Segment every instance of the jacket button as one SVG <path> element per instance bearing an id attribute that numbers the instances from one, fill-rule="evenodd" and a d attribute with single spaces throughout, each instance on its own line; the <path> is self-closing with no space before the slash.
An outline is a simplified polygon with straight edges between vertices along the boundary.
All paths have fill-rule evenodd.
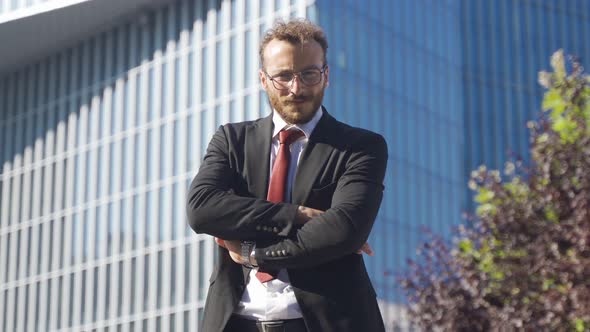
<path id="1" fill-rule="evenodd" d="M 279 232 L 279 229 L 276 227 L 274 227 L 273 230 L 276 234 L 277 233 Z"/>
<path id="2" fill-rule="evenodd" d="M 267 256 L 271 256 L 271 252 L 270 251 L 266 251 L 265 254 Z"/>
<path id="3" fill-rule="evenodd" d="M 282 255 L 285 256 L 287 255 L 287 251 L 286 250 L 282 250 Z"/>
<path id="4" fill-rule="evenodd" d="M 272 257 L 276 257 L 277 255 L 278 254 L 274 251 L 272 251 L 271 254 Z"/>
<path id="5" fill-rule="evenodd" d="M 261 230 L 261 226 L 259 225 L 257 225 L 256 228 L 257 231 L 260 231 Z"/>

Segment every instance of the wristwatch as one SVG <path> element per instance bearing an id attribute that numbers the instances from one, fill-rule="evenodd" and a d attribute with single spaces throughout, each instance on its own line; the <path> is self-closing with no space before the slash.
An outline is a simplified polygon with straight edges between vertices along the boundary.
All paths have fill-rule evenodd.
<path id="1" fill-rule="evenodd" d="M 252 259 L 254 256 L 255 251 L 256 243 L 252 241 L 242 241 L 241 244 L 241 253 L 242 257 L 247 258 L 247 260 L 243 265 L 251 269 L 253 268 L 257 268 L 257 266 L 252 264 Z"/>

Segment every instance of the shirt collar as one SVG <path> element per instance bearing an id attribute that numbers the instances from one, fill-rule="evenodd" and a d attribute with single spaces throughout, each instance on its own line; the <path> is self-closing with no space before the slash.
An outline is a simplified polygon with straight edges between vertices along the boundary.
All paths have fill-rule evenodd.
<path id="1" fill-rule="evenodd" d="M 303 132 L 308 140 L 312 133 L 323 114 L 321 105 L 314 115 L 311 120 L 306 123 L 302 124 L 296 124 L 294 125 L 286 123 L 278 113 L 276 110 L 273 110 L 273 115 L 272 120 L 274 125 L 273 134 L 272 138 L 274 139 L 282 129 L 289 129 L 294 127 L 299 129 Z"/>

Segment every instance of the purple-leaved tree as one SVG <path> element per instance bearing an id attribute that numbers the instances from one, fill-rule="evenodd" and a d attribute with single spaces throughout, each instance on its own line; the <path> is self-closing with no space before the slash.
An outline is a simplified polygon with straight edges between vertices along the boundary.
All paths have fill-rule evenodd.
<path id="1" fill-rule="evenodd" d="M 421 248 L 418 261 L 411 261 L 408 272 L 401 280 L 408 299 L 410 316 L 414 324 L 426 330 L 461 331 L 515 330 L 538 331 L 590 331 L 590 80 L 577 60 L 571 58 L 567 64 L 562 51 L 558 51 L 551 58 L 552 72 L 540 72 L 538 81 L 546 90 L 543 101 L 544 114 L 538 121 L 529 123 L 531 163 L 526 169 L 519 164 L 507 163 L 502 177 L 499 171 L 488 170 L 483 166 L 472 173 L 469 187 L 474 190 L 477 209 L 471 224 L 459 228 L 452 244 L 435 237 Z"/>

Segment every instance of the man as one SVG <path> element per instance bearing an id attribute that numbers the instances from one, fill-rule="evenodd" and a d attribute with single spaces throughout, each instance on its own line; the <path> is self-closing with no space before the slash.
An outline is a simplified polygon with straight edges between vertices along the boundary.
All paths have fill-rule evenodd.
<path id="1" fill-rule="evenodd" d="M 326 60 L 327 42 L 322 30 L 308 21 L 296 20 L 285 23 L 279 21 L 264 37 L 260 47 L 261 68 L 258 75 L 274 112 L 270 116 L 254 121 L 225 125 L 219 128 L 212 139 L 201 167 L 190 188 L 187 207 L 190 226 L 198 233 L 214 235 L 218 244 L 218 263 L 212 274 L 202 322 L 202 330 L 236 332 L 262 331 L 309 332 L 384 331 L 383 323 L 360 250 L 371 253 L 366 242 L 381 203 L 387 158 L 387 145 L 380 135 L 338 122 L 321 105 L 325 88 L 329 82 L 329 68 Z"/>

